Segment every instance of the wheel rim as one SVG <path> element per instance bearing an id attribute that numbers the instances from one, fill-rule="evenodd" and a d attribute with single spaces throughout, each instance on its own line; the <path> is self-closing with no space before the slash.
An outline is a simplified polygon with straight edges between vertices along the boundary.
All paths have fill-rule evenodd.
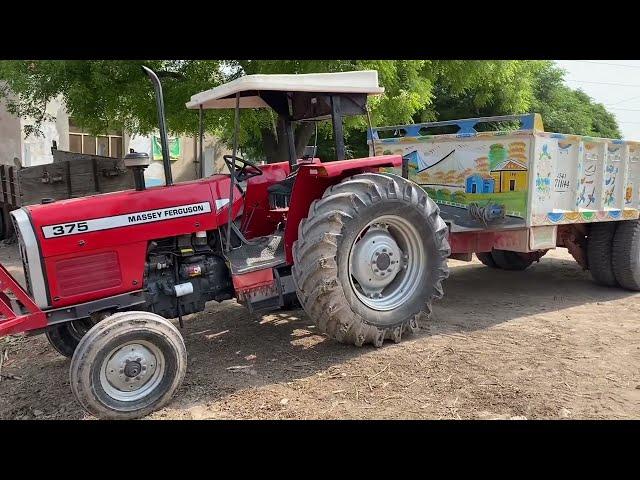
<path id="1" fill-rule="evenodd" d="M 100 375 L 101 386 L 107 394 L 116 400 L 124 402 L 131 402 L 136 401 L 150 394 L 161 382 L 164 375 L 165 367 L 164 355 L 158 347 L 146 341 L 135 341 L 117 347 L 108 354 L 103 362 Z"/>
<path id="2" fill-rule="evenodd" d="M 405 219 L 394 215 L 386 215 L 377 218 L 362 229 L 351 247 L 349 258 L 349 277 L 353 290 L 360 301 L 374 310 L 387 311 L 395 309 L 412 297 L 418 287 L 426 261 L 425 249 L 419 233 L 415 226 Z"/>

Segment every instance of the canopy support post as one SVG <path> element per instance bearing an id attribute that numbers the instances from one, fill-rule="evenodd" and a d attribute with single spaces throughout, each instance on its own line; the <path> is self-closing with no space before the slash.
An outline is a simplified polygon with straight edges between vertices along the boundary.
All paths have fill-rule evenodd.
<path id="1" fill-rule="evenodd" d="M 344 135 L 342 120 L 342 116 L 341 97 L 338 95 L 331 95 L 331 100 L 333 132 L 336 154 L 336 160 L 345 160 L 346 156 L 345 154 Z"/>
<path id="2" fill-rule="evenodd" d="M 228 219 L 226 241 L 226 250 L 228 253 L 231 249 L 231 225 L 233 221 L 233 216 L 232 216 L 236 176 L 235 169 L 235 164 L 238 147 L 239 124 L 240 114 L 240 92 L 236 93 L 235 118 L 233 148 L 232 168 L 230 174 L 230 188 L 228 210 Z"/>

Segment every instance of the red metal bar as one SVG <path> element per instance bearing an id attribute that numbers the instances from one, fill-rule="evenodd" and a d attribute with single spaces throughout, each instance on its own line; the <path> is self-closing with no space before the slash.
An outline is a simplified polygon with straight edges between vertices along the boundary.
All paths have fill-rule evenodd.
<path id="1" fill-rule="evenodd" d="M 46 327 L 47 322 L 45 313 L 39 308 L 11 275 L 4 266 L 0 264 L 0 310 L 4 318 L 0 318 L 0 336 L 18 333 L 30 330 Z M 10 290 L 16 298 L 27 310 L 27 314 L 17 313 L 13 310 L 9 297 L 4 292 Z"/>

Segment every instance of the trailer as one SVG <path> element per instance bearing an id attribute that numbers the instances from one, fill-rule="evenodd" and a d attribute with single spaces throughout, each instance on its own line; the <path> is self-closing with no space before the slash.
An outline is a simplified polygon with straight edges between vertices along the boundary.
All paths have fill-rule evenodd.
<path id="1" fill-rule="evenodd" d="M 551 249 L 565 246 L 583 268 L 589 269 L 595 281 L 602 284 L 636 290 L 640 287 L 638 228 L 640 201 L 640 142 L 545 132 L 540 114 L 528 114 L 467 119 L 374 128 L 367 137 L 371 152 L 376 155 L 393 154 L 402 155 L 404 169 L 393 168 L 386 171 L 405 175 L 424 189 L 440 208 L 440 215 L 448 226 L 452 258 L 470 260 L 473 252 L 488 267 L 522 271 Z"/>
<path id="2" fill-rule="evenodd" d="M 13 225 L 10 218 L 9 212 L 24 206 L 117 191 L 133 188 L 133 177 L 125 167 L 122 159 L 89 154 L 83 154 L 59 150 L 54 142 L 51 150 L 53 157 L 52 163 L 28 167 L 23 167 L 18 163 L 12 165 L 0 164 L 0 239 L 11 238 L 14 234 Z"/>

